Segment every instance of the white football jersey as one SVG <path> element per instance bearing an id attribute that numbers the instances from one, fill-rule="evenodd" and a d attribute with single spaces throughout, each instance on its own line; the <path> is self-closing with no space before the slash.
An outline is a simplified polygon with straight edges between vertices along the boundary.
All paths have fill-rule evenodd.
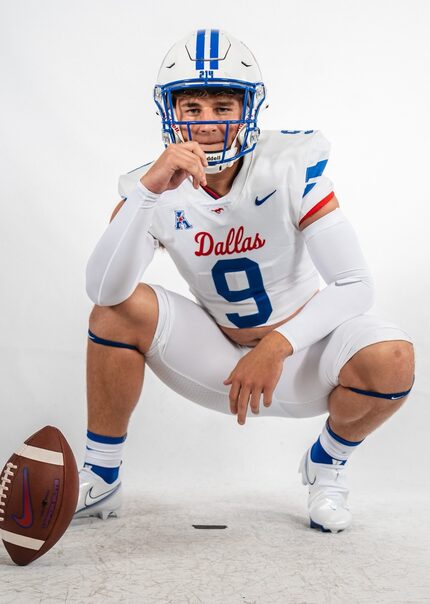
<path id="1" fill-rule="evenodd" d="M 262 133 L 254 151 L 244 157 L 242 166 L 228 194 L 217 199 L 207 189 L 194 189 L 190 180 L 185 180 L 177 189 L 163 193 L 157 201 L 150 230 L 156 247 L 159 241 L 164 245 L 198 302 L 206 309 L 220 326 L 243 328 L 273 324 L 286 318 L 304 304 L 319 288 L 319 276 L 308 254 L 303 237 L 298 227 L 301 221 L 324 205 L 333 196 L 332 184 L 323 174 L 329 152 L 329 143 L 319 131 L 267 131 Z M 144 173 L 151 167 L 149 163 L 119 178 L 119 193 L 125 198 L 131 193 Z"/>

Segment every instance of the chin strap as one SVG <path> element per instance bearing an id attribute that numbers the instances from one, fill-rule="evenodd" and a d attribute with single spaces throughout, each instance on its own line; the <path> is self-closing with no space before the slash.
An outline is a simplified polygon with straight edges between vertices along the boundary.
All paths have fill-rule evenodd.
<path id="1" fill-rule="evenodd" d="M 241 148 L 245 134 L 245 126 L 243 123 L 240 127 L 229 149 L 226 151 L 224 159 L 228 159 L 235 156 L 238 151 L 237 142 Z M 218 173 L 226 168 L 231 167 L 239 159 L 239 157 L 229 162 L 229 161 L 219 164 L 211 165 L 205 168 L 205 173 L 208 174 Z M 210 162 L 218 161 L 222 155 L 221 150 L 216 152 L 207 152 L 205 153 L 207 161 Z"/>
<path id="2" fill-rule="evenodd" d="M 231 161 L 227 161 L 223 163 L 206 166 L 204 170 L 206 174 L 212 174 L 220 172 L 226 168 L 230 167 L 240 158 L 236 158 L 235 160 Z M 205 152 L 206 158 L 208 162 L 213 162 L 219 160 L 223 152 L 216 151 L 218 152 Z M 224 159 L 228 160 L 230 156 L 233 157 L 237 152 L 237 148 L 233 145 L 226 151 Z"/>

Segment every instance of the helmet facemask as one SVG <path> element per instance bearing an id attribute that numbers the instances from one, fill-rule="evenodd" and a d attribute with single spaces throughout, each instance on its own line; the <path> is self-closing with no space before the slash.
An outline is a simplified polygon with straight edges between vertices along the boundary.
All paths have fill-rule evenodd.
<path id="1" fill-rule="evenodd" d="M 224 126 L 224 142 L 219 149 L 205 152 L 208 163 L 205 173 L 216 173 L 232 165 L 239 158 L 253 149 L 258 139 L 259 130 L 256 123 L 259 106 L 258 104 L 255 110 L 257 91 L 250 93 L 247 88 L 237 87 L 224 87 L 210 86 L 174 87 L 167 86 L 168 90 L 155 90 L 155 100 L 162 116 L 163 134 L 163 140 L 166 146 L 171 143 L 179 143 L 193 140 L 192 130 L 193 126 L 216 124 Z M 178 93 L 185 92 L 185 96 L 203 98 L 207 95 L 209 96 L 237 94 L 241 96 L 242 112 L 239 120 L 213 120 L 209 121 L 193 120 L 179 120 L 176 113 L 175 106 Z M 238 130 L 230 145 L 228 144 L 231 127 Z M 185 140 L 182 129 L 186 129 L 187 134 Z"/>
<path id="2" fill-rule="evenodd" d="M 225 126 L 224 143 L 219 150 L 206 152 L 208 166 L 205 173 L 216 173 L 231 165 L 240 158 L 254 149 L 259 137 L 259 129 L 257 125 L 257 117 L 265 99 L 265 88 L 261 80 L 260 73 L 253 56 L 245 45 L 226 34 L 217 30 L 200 30 L 191 37 L 176 45 L 171 49 L 163 62 L 158 79 L 160 83 L 154 87 L 154 98 L 162 123 L 162 137 L 165 145 L 185 142 L 182 130 L 186 129 L 188 140 L 193 140 L 191 126 L 217 124 Z M 175 108 L 175 94 L 185 91 L 196 92 L 196 96 L 201 96 L 204 89 L 208 94 L 217 93 L 239 93 L 242 97 L 242 112 L 240 119 L 203 121 L 195 120 L 178 120 Z M 204 39 L 214 41 L 217 35 L 219 39 L 216 48 L 217 58 L 213 57 L 214 51 L 210 46 L 211 59 L 198 58 L 199 47 Z M 239 127 L 232 143 L 228 145 L 229 134 L 232 127 Z M 244 74 L 254 76 L 254 82 L 243 78 Z M 202 70 L 202 67 L 218 67 L 218 69 Z M 230 77 L 232 72 L 237 74 L 237 79 Z M 191 54 L 197 43 L 195 55 Z"/>

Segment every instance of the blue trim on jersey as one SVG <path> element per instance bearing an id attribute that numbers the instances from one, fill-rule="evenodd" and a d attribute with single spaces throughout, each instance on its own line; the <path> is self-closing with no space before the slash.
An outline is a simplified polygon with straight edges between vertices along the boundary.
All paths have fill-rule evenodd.
<path id="1" fill-rule="evenodd" d="M 362 443 L 363 441 L 364 440 L 358 441 L 349 441 L 339 436 L 335 433 L 333 431 L 330 427 L 328 420 L 327 419 L 326 426 L 328 431 L 331 437 L 338 442 L 345 445 L 352 447 L 356 446 Z"/>
<path id="2" fill-rule="evenodd" d="M 219 30 L 211 30 L 210 39 L 210 69 L 219 69 L 219 64 L 218 60 L 211 60 L 214 59 L 218 59 L 219 53 Z"/>
<path id="3" fill-rule="evenodd" d="M 132 345 L 122 343 L 108 340 L 106 339 L 100 338 L 93 333 L 88 329 L 88 336 L 91 341 L 97 344 L 119 348 L 122 348 L 139 351 L 137 347 Z"/>
<path id="4" fill-rule="evenodd" d="M 306 182 L 308 182 L 311 178 L 315 178 L 321 176 L 327 164 L 328 160 L 321 160 L 316 164 L 307 168 L 306 173 Z"/>
<path id="5" fill-rule="evenodd" d="M 317 183 L 313 183 L 306 185 L 302 198 L 305 197 L 316 184 Z"/>
<path id="6" fill-rule="evenodd" d="M 125 435 L 120 437 L 116 437 L 101 435 L 94 433 L 88 430 L 87 433 L 87 437 L 93 441 L 96 442 L 107 444 L 120 444 L 124 442 L 125 442 L 127 435 L 126 433 Z"/>
<path id="7" fill-rule="evenodd" d="M 204 59 L 205 37 L 205 30 L 198 30 L 197 34 L 196 43 L 196 70 L 204 70 Z"/>

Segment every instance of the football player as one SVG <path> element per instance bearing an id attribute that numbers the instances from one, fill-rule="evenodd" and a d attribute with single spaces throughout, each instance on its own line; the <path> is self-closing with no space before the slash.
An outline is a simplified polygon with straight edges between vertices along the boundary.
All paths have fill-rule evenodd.
<path id="1" fill-rule="evenodd" d="M 88 355 L 88 431 L 85 463 L 80 475 L 81 483 L 77 516 L 117 514 L 120 503 L 120 464 L 129 418 L 141 394 L 146 363 L 162 381 L 183 397 L 216 411 L 234 415 L 241 426 L 248 417 L 308 417 L 329 413 L 320 434 L 302 457 L 299 470 L 309 490 L 310 527 L 338 533 L 352 523 L 347 501 L 346 461 L 367 436 L 400 408 L 412 387 L 414 372 L 413 344 L 407 332 L 368 313 L 374 298 L 374 285 L 353 227 L 344 215 L 325 172 L 330 146 L 320 131 L 285 130 L 260 132 L 257 117 L 266 104 L 266 91 L 257 62 L 248 48 L 228 33 L 214 29 L 197 31 L 173 46 L 164 59 L 153 95 L 161 119 L 164 150 L 156 160 L 119 178 L 121 199 L 87 266 L 87 291 L 95 306 L 90 316 Z M 158 246 L 166 248 L 196 301 L 183 297 L 159 284 L 139 283 Z M 319 276 L 327 283 L 321 290 Z"/>

